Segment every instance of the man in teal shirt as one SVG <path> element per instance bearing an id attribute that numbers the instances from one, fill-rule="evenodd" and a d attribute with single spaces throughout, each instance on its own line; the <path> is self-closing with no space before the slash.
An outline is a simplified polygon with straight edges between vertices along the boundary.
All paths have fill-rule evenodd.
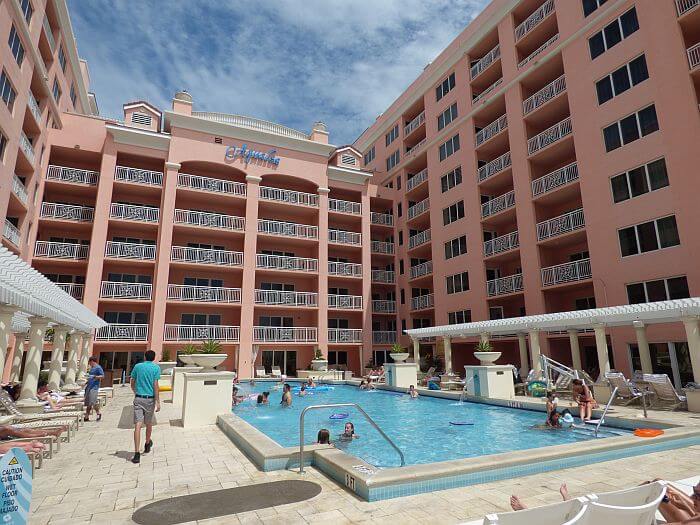
<path id="1" fill-rule="evenodd" d="M 137 364 L 131 371 L 130 385 L 135 395 L 133 404 L 134 412 L 134 442 L 135 452 L 132 463 L 140 463 L 140 434 L 143 423 L 146 423 L 146 441 L 144 447 L 144 453 L 149 453 L 153 445 L 152 438 L 151 440 L 154 413 L 160 410 L 159 392 L 158 381 L 160 377 L 160 367 L 153 362 L 156 355 L 154 351 L 149 350 L 145 352 L 145 361 Z"/>

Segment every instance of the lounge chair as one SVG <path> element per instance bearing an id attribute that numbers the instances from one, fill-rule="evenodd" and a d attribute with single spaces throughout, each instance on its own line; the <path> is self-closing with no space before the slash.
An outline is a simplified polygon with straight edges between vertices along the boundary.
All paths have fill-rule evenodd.
<path id="1" fill-rule="evenodd" d="M 40 413 L 30 413 L 26 414 L 20 411 L 5 389 L 0 389 L 0 407 L 9 414 L 15 417 L 17 421 L 22 422 L 41 420 L 48 420 L 60 418 L 74 418 L 77 426 L 84 418 L 84 413 L 81 409 L 80 411 L 59 409 Z"/>
<path id="2" fill-rule="evenodd" d="M 646 395 L 644 391 L 640 390 L 634 383 L 625 378 L 624 374 L 619 372 L 607 372 L 605 376 L 610 386 L 611 392 L 617 387 L 616 400 L 619 400 L 622 406 L 626 406 L 634 402 L 642 399 Z"/>
<path id="3" fill-rule="evenodd" d="M 278 366 L 272 366 L 271 371 L 271 376 L 275 378 L 280 378 L 282 377 L 282 373 L 280 367 Z"/>
<path id="4" fill-rule="evenodd" d="M 604 523 L 619 523 L 645 525 L 655 523 L 655 517 L 658 506 L 666 494 L 666 484 L 661 481 L 629 489 L 596 495 L 592 494 L 587 497 L 589 504 L 582 523 L 586 525 L 596 525 Z"/>
<path id="5" fill-rule="evenodd" d="M 597 494 L 592 494 L 585 496 L 589 501 L 605 505 L 624 507 L 638 507 L 654 501 L 660 501 L 666 493 L 668 483 L 665 481 L 656 481 L 654 482 L 637 486 L 631 488 Z"/>
<path id="6" fill-rule="evenodd" d="M 43 454 L 39 454 L 32 452 L 25 452 L 30 460 L 31 470 L 32 468 L 32 475 L 36 469 L 40 469 L 43 465 Z M 5 443 L 16 441 L 17 442 L 27 442 L 27 440 L 6 440 Z M 0 460 L 2 457 L 6 454 L 0 454 Z"/>
<path id="7" fill-rule="evenodd" d="M 585 498 L 577 498 L 571 500 L 518 511 L 486 515 L 483 521 L 483 525 L 565 525 L 582 524 L 586 512 L 588 508 L 588 500 Z"/>
<path id="8" fill-rule="evenodd" d="M 434 375 L 436 371 L 436 367 L 430 367 L 426 373 L 422 375 L 418 381 L 418 385 L 426 386 L 428 380 L 432 377 L 434 377 Z"/>
<path id="9" fill-rule="evenodd" d="M 655 395 L 652 401 L 652 406 L 656 406 L 661 405 L 672 410 L 687 407 L 687 397 L 678 393 L 667 374 L 641 374 L 641 382 L 649 386 Z"/>
<path id="10" fill-rule="evenodd" d="M 266 372 L 264 366 L 257 367 L 256 365 L 255 372 L 256 377 L 261 378 L 266 378 L 270 377 Z"/>

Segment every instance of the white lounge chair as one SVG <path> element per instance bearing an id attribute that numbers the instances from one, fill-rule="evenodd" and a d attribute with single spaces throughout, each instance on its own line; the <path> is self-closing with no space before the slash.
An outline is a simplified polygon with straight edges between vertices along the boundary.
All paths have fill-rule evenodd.
<path id="1" fill-rule="evenodd" d="M 666 492 L 668 483 L 665 481 L 658 481 L 621 490 L 597 494 L 592 494 L 585 496 L 589 501 L 604 505 L 627 507 L 638 507 L 654 501 L 661 501 Z"/>
<path id="2" fill-rule="evenodd" d="M 589 501 L 588 508 L 580 525 L 591 525 L 624 523 L 630 525 L 649 525 L 656 522 L 655 516 L 658 507 L 666 493 L 666 484 L 662 482 L 658 482 L 629 489 L 597 495 L 593 494 L 586 497 Z"/>
<path id="3" fill-rule="evenodd" d="M 517 511 L 486 515 L 483 521 L 483 525 L 567 525 L 582 524 L 582 520 L 588 508 L 588 502 L 586 498 L 577 498 L 568 501 Z"/>
<path id="4" fill-rule="evenodd" d="M 280 367 L 278 366 L 272 366 L 271 371 L 271 376 L 275 378 L 279 378 L 282 377 L 282 373 Z"/>
<path id="5" fill-rule="evenodd" d="M 266 372 L 264 365 L 259 367 L 257 365 L 255 368 L 255 373 L 256 377 L 261 378 L 265 378 L 270 377 Z"/>
<path id="6" fill-rule="evenodd" d="M 687 397 L 679 394 L 667 374 L 641 374 L 641 381 L 649 385 L 655 395 L 652 401 L 653 406 L 662 405 L 672 410 L 687 407 Z"/>
<path id="7" fill-rule="evenodd" d="M 638 388 L 634 383 L 625 378 L 624 374 L 617 372 L 607 372 L 605 376 L 610 386 L 611 391 L 617 388 L 616 400 L 620 400 L 622 406 L 626 406 L 636 401 L 641 400 L 645 393 Z"/>

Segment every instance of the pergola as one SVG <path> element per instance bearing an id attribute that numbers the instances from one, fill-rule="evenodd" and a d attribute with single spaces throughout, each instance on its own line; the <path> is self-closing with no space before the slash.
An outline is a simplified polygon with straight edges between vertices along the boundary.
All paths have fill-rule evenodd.
<path id="1" fill-rule="evenodd" d="M 645 325 L 662 323 L 683 322 L 686 332 L 695 382 L 700 380 L 700 296 L 692 298 L 606 307 L 584 310 L 552 313 L 406 330 L 407 334 L 413 339 L 414 357 L 418 359 L 418 350 L 421 339 L 443 337 L 445 345 L 445 367 L 448 372 L 452 372 L 451 345 L 452 338 L 478 337 L 483 341 L 488 341 L 490 336 L 518 336 L 522 370 L 527 372 L 528 358 L 526 334 L 530 343 L 531 368 L 539 370 L 540 365 L 539 331 L 568 331 L 571 345 L 573 368 L 580 369 L 581 365 L 578 337 L 579 329 L 594 329 L 599 365 L 601 376 L 610 370 L 607 348 L 606 327 L 630 326 L 635 328 L 643 373 L 652 373 L 652 365 Z"/>
<path id="2" fill-rule="evenodd" d="M 65 383 L 75 384 L 79 343 L 82 338 L 82 352 L 80 358 L 80 373 L 84 373 L 86 369 L 92 330 L 106 325 L 103 320 L 39 272 L 4 247 L 0 247 L 0 373 L 4 368 L 11 334 L 15 334 L 13 361 L 10 376 L 11 381 L 18 381 L 24 344 L 27 340 L 27 354 L 18 405 L 30 408 L 36 405 L 36 393 L 46 330 L 50 327 L 54 329 L 53 348 L 49 373 L 49 388 L 59 389 L 62 359 L 65 350 L 67 335 L 71 334 Z"/>

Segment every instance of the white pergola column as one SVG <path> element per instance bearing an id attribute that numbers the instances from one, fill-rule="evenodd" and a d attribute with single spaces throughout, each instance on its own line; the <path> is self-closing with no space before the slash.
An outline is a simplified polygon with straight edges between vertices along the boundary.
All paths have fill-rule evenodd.
<path id="1" fill-rule="evenodd" d="M 444 344 L 445 364 L 445 374 L 452 374 L 452 352 L 451 341 L 450 337 L 443 337 Z"/>
<path id="2" fill-rule="evenodd" d="M 25 333 L 15 333 L 15 340 L 13 354 L 13 359 L 9 379 L 9 383 L 15 383 L 19 381 L 23 354 L 24 354 Z"/>
<path id="3" fill-rule="evenodd" d="M 526 334 L 522 333 L 518 333 L 518 341 L 520 360 L 520 375 L 522 379 L 526 378 L 529 372 L 530 368 L 528 358 L 528 351 L 527 347 Z"/>
<path id="4" fill-rule="evenodd" d="M 634 321 L 633 324 L 636 335 L 639 354 L 641 363 L 642 373 L 649 374 L 653 373 L 653 368 L 648 340 L 644 323 L 639 321 Z"/>
<path id="5" fill-rule="evenodd" d="M 48 386 L 49 390 L 59 390 L 60 386 L 61 372 L 62 363 L 66 345 L 66 339 L 67 335 L 71 328 L 63 325 L 59 325 L 54 328 L 53 350 L 52 351 L 48 377 Z"/>
<path id="6" fill-rule="evenodd" d="M 692 380 L 695 382 L 700 382 L 700 328 L 698 318 L 695 317 L 691 318 L 683 318 L 683 322 L 686 333 L 694 379 Z"/>
<path id="7" fill-rule="evenodd" d="M 413 353 L 414 361 L 416 365 L 419 365 L 420 359 L 420 343 L 418 339 L 416 338 L 412 338 L 413 346 Z"/>
<path id="8" fill-rule="evenodd" d="M 89 344 L 90 346 L 91 333 L 82 333 L 82 338 L 80 359 L 79 364 L 79 373 L 78 377 L 83 380 L 87 373 L 88 361 L 90 355 L 90 351 Z"/>
<path id="9" fill-rule="evenodd" d="M 36 394 L 41 364 L 41 360 L 45 333 L 48 327 L 49 321 L 47 318 L 35 317 L 30 319 L 29 341 L 20 394 L 17 404 L 20 407 L 33 408 L 39 406 L 36 398 Z"/>
<path id="10" fill-rule="evenodd" d="M 17 309 L 4 306 L 0 308 L 0 380 L 1 380 L 5 365 L 9 343 L 10 335 L 12 331 L 12 318 Z"/>
<path id="11" fill-rule="evenodd" d="M 569 329 L 567 331 L 569 338 L 571 352 L 572 362 L 572 368 L 575 370 L 583 370 L 581 360 L 579 340 L 578 333 L 578 329 Z"/>
<path id="12" fill-rule="evenodd" d="M 608 352 L 606 332 L 605 329 L 605 325 L 600 324 L 592 326 L 594 329 L 599 369 L 599 374 L 598 381 L 601 381 L 605 379 L 605 374 L 610 372 L 610 364 Z"/>
<path id="13" fill-rule="evenodd" d="M 541 351 L 539 335 L 539 330 L 531 330 L 528 332 L 530 344 L 531 364 L 532 369 L 537 372 L 541 372 L 541 366 L 540 359 Z"/>
<path id="14" fill-rule="evenodd" d="M 65 379 L 65 387 L 73 387 L 77 386 L 75 383 L 78 364 L 77 364 L 79 344 L 80 344 L 81 332 L 72 332 L 68 346 L 67 365 Z"/>

